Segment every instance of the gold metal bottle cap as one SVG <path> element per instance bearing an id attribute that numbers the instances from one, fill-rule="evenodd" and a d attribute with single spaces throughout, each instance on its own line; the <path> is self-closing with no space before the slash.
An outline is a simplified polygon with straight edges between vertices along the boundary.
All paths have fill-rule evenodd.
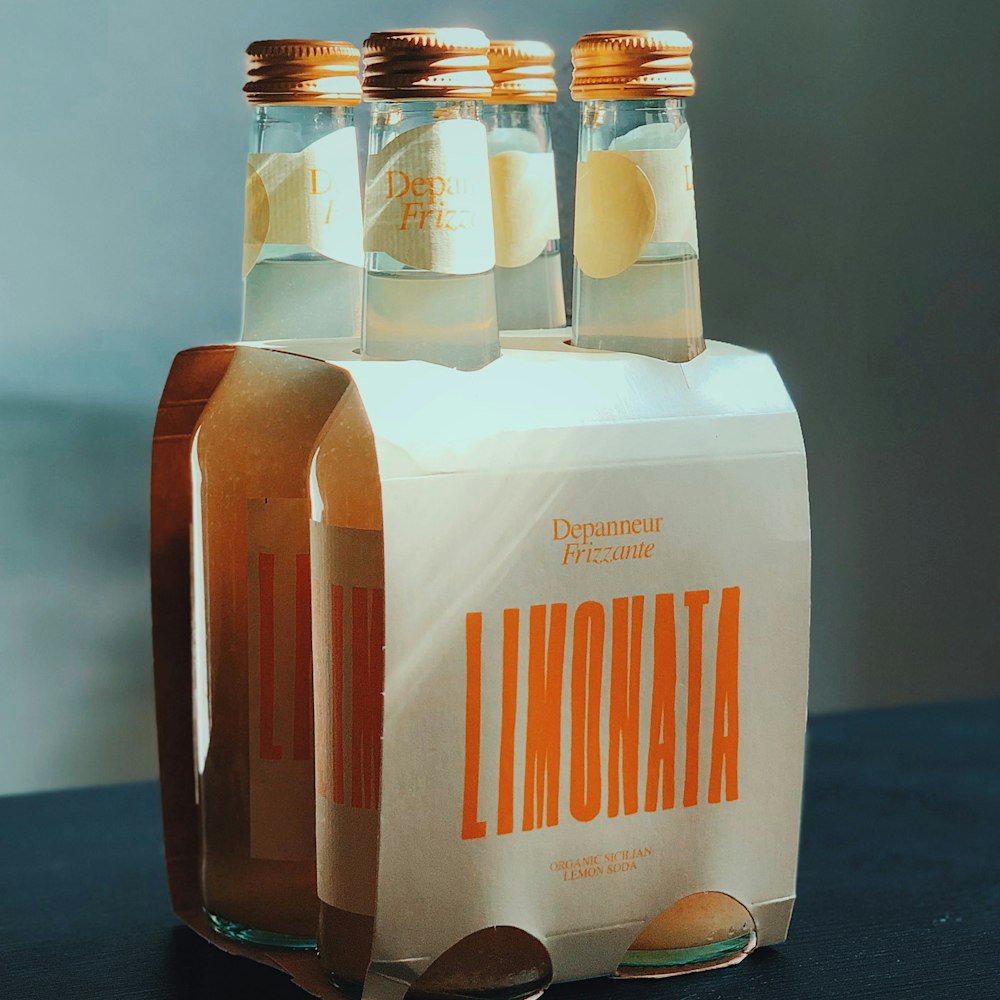
<path id="1" fill-rule="evenodd" d="M 359 76 L 360 51 L 348 42 L 298 39 L 256 40 L 247 49 L 249 79 L 243 89 L 249 103 L 261 105 L 301 104 L 326 106 L 335 105 L 354 106 L 362 100 Z"/>
<path id="2" fill-rule="evenodd" d="M 664 30 L 660 31 L 618 31 L 589 33 L 579 39 L 572 49 L 573 74 L 570 93 L 576 101 L 595 99 L 634 100 L 652 97 L 685 97 L 693 95 L 695 88 L 691 56 L 693 44 L 690 38 L 681 31 Z"/>
<path id="3" fill-rule="evenodd" d="M 529 40 L 490 41 L 488 56 L 493 91 L 489 101 L 494 104 L 525 103 L 551 103 L 556 101 L 558 91 L 554 79 L 554 51 L 545 42 Z"/>
<path id="4" fill-rule="evenodd" d="M 365 61 L 362 88 L 366 98 L 372 100 L 434 99 L 466 99 L 483 100 L 489 97 L 492 89 L 487 56 L 489 41 L 483 32 L 469 28 L 442 28 L 438 29 L 409 29 L 374 33 L 364 42 L 363 51 Z"/>

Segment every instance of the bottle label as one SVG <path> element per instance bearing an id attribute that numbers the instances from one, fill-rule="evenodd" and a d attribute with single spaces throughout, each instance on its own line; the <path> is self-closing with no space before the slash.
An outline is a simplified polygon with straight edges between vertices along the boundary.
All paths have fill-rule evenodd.
<path id="1" fill-rule="evenodd" d="M 574 253 L 581 270 L 590 278 L 605 278 L 621 273 L 636 262 L 649 244 L 679 244 L 689 246 L 692 254 L 697 255 L 698 247 L 690 136 L 687 132 L 677 147 L 670 149 L 620 149 L 590 152 L 586 160 L 578 164 L 575 215 Z"/>
<path id="2" fill-rule="evenodd" d="M 243 271 L 245 277 L 252 269 L 265 243 L 309 248 L 330 259 L 359 267 L 363 266 L 362 227 L 356 129 L 346 126 L 319 139 L 298 153 L 269 153 L 251 154 L 248 159 Z"/>
<path id="3" fill-rule="evenodd" d="M 494 239 L 486 133 L 482 123 L 467 119 L 449 119 L 411 129 L 391 141 L 368 160 L 365 197 L 365 251 L 383 252 L 412 268 L 449 274 L 474 274 L 491 270 L 495 262 Z"/>
<path id="4" fill-rule="evenodd" d="M 554 157 L 552 153 L 533 153 L 517 150 L 508 150 L 491 155 L 489 163 L 497 266 L 511 268 L 525 265 L 533 261 L 543 252 L 550 241 L 558 240 L 560 235 L 557 205 Z"/>
<path id="5" fill-rule="evenodd" d="M 311 523 L 316 616 L 314 625 L 316 710 L 315 722 L 318 740 L 316 782 L 316 818 L 318 894 L 326 904 L 371 917 L 375 913 L 382 728 L 382 697 L 384 677 L 384 597 L 382 532 Z"/>
<path id="6" fill-rule="evenodd" d="M 312 670 L 312 649 L 307 500 L 267 498 L 248 501 L 248 648 L 250 853 L 253 858 L 289 861 L 309 861 L 314 852 Z"/>

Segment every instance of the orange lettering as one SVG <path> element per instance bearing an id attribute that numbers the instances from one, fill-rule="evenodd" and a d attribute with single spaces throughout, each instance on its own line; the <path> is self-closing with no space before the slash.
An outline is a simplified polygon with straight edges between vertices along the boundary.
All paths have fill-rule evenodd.
<path id="1" fill-rule="evenodd" d="M 565 653 L 567 605 L 559 602 L 551 607 L 551 624 L 546 652 L 546 604 L 530 607 L 527 715 L 523 831 L 542 826 L 544 813 L 546 827 L 558 824 L 562 694 L 562 681 Z"/>
<path id="2" fill-rule="evenodd" d="M 676 639 L 674 615 L 674 594 L 656 594 L 654 616 L 652 697 L 645 802 L 645 811 L 652 812 L 657 810 L 658 792 L 662 779 L 662 809 L 674 808 L 674 787 L 676 724 L 675 719 L 676 697 Z"/>
<path id="3" fill-rule="evenodd" d="M 515 742 L 524 726 L 524 771 L 522 832 L 555 826 L 559 823 L 564 683 L 568 637 L 571 641 L 569 691 L 569 814 L 578 822 L 588 823 L 601 815 L 607 774 L 607 816 L 632 815 L 640 810 L 640 780 L 645 781 L 641 807 L 648 813 L 675 808 L 678 792 L 678 643 L 675 593 L 660 593 L 653 596 L 652 652 L 643 652 L 646 596 L 640 594 L 611 600 L 609 685 L 605 692 L 603 685 L 608 608 L 600 601 L 582 601 L 575 610 L 569 638 L 567 603 L 537 604 L 529 607 L 525 720 L 519 721 L 520 608 L 503 610 L 499 718 L 499 764 L 497 782 L 497 835 L 514 831 L 514 770 L 517 757 Z M 707 802 L 738 799 L 739 692 L 738 688 L 740 587 L 721 590 L 716 648 L 714 700 Z M 483 613 L 466 614 L 466 717 L 462 839 L 485 837 L 488 825 L 479 816 L 482 715 Z M 694 590 L 682 595 L 687 612 L 687 682 L 682 801 L 685 808 L 699 804 L 705 612 L 711 598 L 710 590 Z M 640 735 L 644 671 L 648 668 L 651 685 L 645 777 L 640 774 Z M 605 760 L 602 743 L 604 710 L 607 714 L 608 755 Z"/>
<path id="4" fill-rule="evenodd" d="M 727 801 L 738 799 L 738 746 L 739 728 L 738 681 L 740 589 L 735 586 L 722 589 L 718 628 L 714 709 L 708 802 L 719 803 L 721 796 L 721 788 L 724 775 Z"/>
<path id="5" fill-rule="evenodd" d="M 351 592 L 352 629 L 351 642 L 352 763 L 351 770 L 351 804 L 356 807 L 368 806 L 368 797 L 364 779 L 365 763 L 366 697 L 369 681 L 369 589 L 356 587 Z"/>
<path id="6" fill-rule="evenodd" d="M 396 197 L 400 197 L 406 194 L 410 187 L 410 178 L 404 171 L 388 170 L 388 198 L 391 199 Z M 398 175 L 402 180 L 402 190 L 395 194 L 393 179 L 393 175 Z"/>
<path id="7" fill-rule="evenodd" d="M 709 592 L 705 590 L 686 592 L 684 600 L 688 613 L 688 675 L 687 730 L 683 803 L 685 807 L 696 805 L 698 800 L 701 702 L 703 635 L 703 608 L 709 601 Z"/>
<path id="8" fill-rule="evenodd" d="M 639 703 L 644 599 L 641 595 L 630 598 L 617 598 L 612 601 L 612 642 L 609 715 L 609 761 L 608 816 L 617 816 L 619 811 L 619 771 L 621 770 L 621 796 L 624 801 L 624 814 L 629 815 L 638 811 Z M 629 611 L 631 602 L 631 623 Z"/>
<path id="9" fill-rule="evenodd" d="M 369 655 L 369 671 L 368 680 L 365 743 L 365 757 L 368 767 L 369 806 L 378 808 L 380 794 L 382 711 L 384 685 L 385 601 L 383 588 L 374 588 L 372 592 L 371 623 Z"/>
<path id="10" fill-rule="evenodd" d="M 275 684 L 274 575 L 275 571 L 275 558 L 273 554 L 258 553 L 259 603 L 259 758 L 265 760 L 282 760 L 282 747 L 275 742 L 274 723 L 276 695 Z"/>
<path id="11" fill-rule="evenodd" d="M 579 606 L 574 617 L 571 689 L 571 745 L 570 812 L 577 821 L 586 822 L 595 818 L 600 810 L 601 796 L 600 699 L 602 680 L 605 623 L 603 605 L 589 600 Z"/>
<path id="12" fill-rule="evenodd" d="M 400 230 L 408 230 L 408 223 L 417 217 L 419 213 L 419 207 L 417 202 L 409 202 L 404 204 L 402 217 L 400 226 Z"/>
<path id="13" fill-rule="evenodd" d="M 504 609 L 503 625 L 501 728 L 498 795 L 498 812 L 497 831 L 499 835 L 513 832 L 513 788 L 518 662 L 519 620 L 519 609 Z"/>
<path id="14" fill-rule="evenodd" d="M 344 748 L 343 719 L 344 681 L 344 640 L 343 619 L 344 611 L 343 588 L 334 584 L 331 588 L 331 634 L 330 638 L 332 685 L 332 738 L 331 752 L 332 792 L 333 800 L 337 803 L 343 804 L 345 800 L 344 785 Z"/>
<path id="15" fill-rule="evenodd" d="M 310 194 L 317 195 L 327 193 L 330 189 L 332 185 L 332 181 L 328 172 L 319 168 L 310 168 Z M 321 189 L 319 185 L 321 183 L 325 184 Z"/>
<path id="16" fill-rule="evenodd" d="M 486 824 L 478 816 L 481 734 L 481 669 L 482 647 L 482 612 L 466 614 L 466 702 L 464 779 L 462 825 L 462 839 L 477 839 L 486 835 Z"/>
<path id="17" fill-rule="evenodd" d="M 296 554 L 295 647 L 294 700 L 293 723 L 293 759 L 298 760 L 311 760 L 313 753 L 312 698 L 312 652 L 310 572 L 309 554 Z"/>

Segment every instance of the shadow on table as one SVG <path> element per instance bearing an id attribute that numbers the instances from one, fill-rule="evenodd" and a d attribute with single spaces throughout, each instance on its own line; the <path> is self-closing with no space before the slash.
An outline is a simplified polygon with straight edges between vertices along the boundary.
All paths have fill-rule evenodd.
<path id="1" fill-rule="evenodd" d="M 192 1000 L 241 1000 L 254 996 L 265 996 L 272 1000 L 300 1000 L 307 995 L 279 971 L 218 950 L 186 927 L 174 927 L 171 932 L 164 973 L 166 996 L 183 996 Z M 700 974 L 683 975 L 654 981 L 617 981 L 601 979 L 555 985 L 546 991 L 545 997 L 555 1000 L 617 1000 L 634 993 L 636 1000 L 709 1000 L 736 996 L 751 985 L 760 987 L 770 981 L 788 982 L 791 971 L 780 949 L 764 948 L 752 954 L 737 967 Z"/>
<path id="2" fill-rule="evenodd" d="M 183 997 L 193 1000 L 247 1000 L 251 997 L 264 996 L 271 1000 L 301 1000 L 306 994 L 292 983 L 284 973 L 240 957 L 229 955 L 212 946 L 187 927 L 176 927 L 172 929 L 164 967 L 165 995 Z"/>

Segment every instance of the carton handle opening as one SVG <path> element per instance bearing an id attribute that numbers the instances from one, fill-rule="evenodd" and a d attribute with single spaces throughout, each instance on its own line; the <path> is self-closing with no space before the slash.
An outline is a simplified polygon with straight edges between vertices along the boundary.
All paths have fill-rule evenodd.
<path id="1" fill-rule="evenodd" d="M 545 945 L 536 937 L 517 927 L 503 925 L 485 928 L 468 935 L 442 953 L 410 987 L 404 1000 L 426 1000 L 445 997 L 461 1000 L 468 997 L 489 997 L 498 1000 L 529 1000 L 540 995 L 551 982 L 553 973 L 551 958 Z"/>
<path id="2" fill-rule="evenodd" d="M 619 978 L 658 978 L 676 974 L 717 968 L 738 963 L 757 946 L 756 923 L 747 908 L 731 896 L 718 891 L 705 891 L 688 895 L 675 902 L 655 916 L 637 936 L 623 957 L 615 973 Z"/>

